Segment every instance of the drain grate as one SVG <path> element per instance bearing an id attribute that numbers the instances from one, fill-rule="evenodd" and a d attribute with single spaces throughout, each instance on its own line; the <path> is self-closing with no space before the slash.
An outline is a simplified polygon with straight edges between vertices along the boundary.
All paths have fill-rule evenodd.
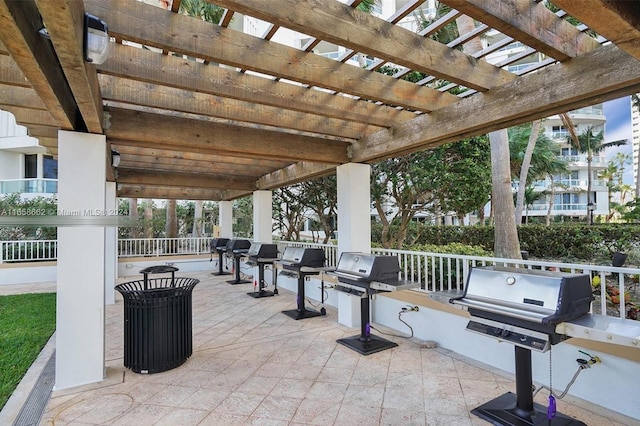
<path id="1" fill-rule="evenodd" d="M 12 426 L 30 426 L 39 424 L 46 408 L 47 404 L 55 382 L 55 350 L 41 372 L 34 386 L 14 422 Z"/>

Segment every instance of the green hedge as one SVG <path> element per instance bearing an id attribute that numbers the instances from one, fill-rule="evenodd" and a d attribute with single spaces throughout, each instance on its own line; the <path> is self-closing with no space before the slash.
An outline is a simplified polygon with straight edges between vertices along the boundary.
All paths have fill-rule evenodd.
<path id="1" fill-rule="evenodd" d="M 529 252 L 529 256 L 533 258 L 563 261 L 577 261 L 610 264 L 613 252 L 622 252 L 631 254 L 627 263 L 637 263 L 636 257 L 640 247 L 640 225 L 632 224 L 598 224 L 590 226 L 585 224 L 571 224 L 567 225 L 523 225 L 518 228 L 521 249 Z M 404 248 L 413 249 L 422 245 L 426 247 L 429 245 L 442 246 L 454 243 L 477 247 L 492 253 L 494 246 L 494 226 L 435 226 L 416 223 L 410 227 Z M 373 224 L 372 237 L 379 244 L 380 224 Z"/>

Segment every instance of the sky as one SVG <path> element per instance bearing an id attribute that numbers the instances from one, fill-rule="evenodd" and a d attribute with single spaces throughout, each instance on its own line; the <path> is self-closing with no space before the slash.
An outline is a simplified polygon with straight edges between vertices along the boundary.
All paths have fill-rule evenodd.
<path id="1" fill-rule="evenodd" d="M 606 142 L 627 139 L 628 143 L 624 146 L 608 148 L 605 152 L 606 158 L 611 159 L 615 157 L 618 152 L 628 154 L 632 154 L 632 139 L 631 110 L 630 97 L 626 96 L 621 98 L 606 102 L 603 105 L 604 113 L 606 118 L 605 131 L 605 138 Z M 625 169 L 625 172 L 623 177 L 624 183 L 633 185 L 634 181 L 633 176 L 633 168 L 630 163 Z"/>

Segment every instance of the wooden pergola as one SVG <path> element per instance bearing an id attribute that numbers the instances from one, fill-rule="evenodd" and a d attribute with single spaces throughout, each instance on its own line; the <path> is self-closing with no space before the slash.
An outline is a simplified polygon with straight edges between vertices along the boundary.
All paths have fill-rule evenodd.
<path id="1" fill-rule="evenodd" d="M 627 95 L 640 91 L 640 2 L 620 0 L 553 0 L 563 10 L 555 14 L 537 0 L 441 0 L 454 10 L 417 34 L 399 26 L 398 21 L 418 8 L 425 0 L 412 0 L 386 20 L 355 10 L 358 0 L 344 4 L 335 0 L 213 0 L 227 11 L 218 25 L 177 13 L 180 0 L 174 0 L 169 10 L 132 0 L 0 0 L 0 108 L 8 111 L 56 155 L 58 129 L 104 134 L 112 149 L 121 153 L 121 162 L 116 171 L 106 157 L 109 179 L 117 181 L 119 197 L 182 199 L 229 200 L 260 190 L 267 190 L 334 172 L 337 165 L 353 162 L 366 164 Z M 99 66 L 86 62 L 83 53 L 84 14 L 89 12 L 107 23 L 110 36 L 114 38 L 107 61 Z M 488 54 L 514 40 L 529 46 L 528 54 L 539 52 L 549 59 L 514 73 L 482 60 Z M 428 36 L 464 14 L 480 24 L 448 45 L 431 40 Z M 506 41 L 470 55 L 457 48 L 493 28 L 509 37 Z M 272 24 L 263 36 L 253 36 L 228 28 L 234 15 L 252 16 Z M 300 48 L 289 47 L 270 40 L 281 27 L 308 34 L 310 41 Z M 312 52 L 322 40 L 347 48 L 345 54 L 334 60 Z M 359 52 L 375 60 L 364 69 L 345 62 Z M 428 76 L 415 84 L 400 78 L 412 69 Z M 385 64 L 394 64 L 402 70 L 392 77 L 376 71 Z M 576 27 L 565 20 L 570 15 L 584 24 Z M 598 40 L 588 35 L 586 29 L 599 34 Z M 45 26 L 50 38 L 39 35 Z M 449 82 L 438 88 L 434 81 Z M 458 94 L 448 92 L 456 86 Z"/>

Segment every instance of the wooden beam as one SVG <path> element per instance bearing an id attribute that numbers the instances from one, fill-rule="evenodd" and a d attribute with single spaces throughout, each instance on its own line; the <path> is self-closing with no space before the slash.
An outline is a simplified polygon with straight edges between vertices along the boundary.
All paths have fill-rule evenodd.
<path id="1" fill-rule="evenodd" d="M 15 62 L 10 56 L 6 55 L 0 55 L 0 83 L 4 84 L 20 86 L 27 88 L 33 88 Z"/>
<path id="2" fill-rule="evenodd" d="M 348 143 L 303 136 L 195 120 L 183 119 L 167 116 L 113 108 L 109 110 L 111 124 L 105 129 L 108 138 L 154 143 L 158 145 L 179 146 L 186 150 L 198 148 L 215 153 L 282 160 L 303 160 L 333 163 L 342 163 L 348 161 L 347 149 Z"/>
<path id="3" fill-rule="evenodd" d="M 46 25 L 57 56 L 87 130 L 92 133 L 101 134 L 103 117 L 102 102 L 98 85 L 95 66 L 85 62 L 84 47 L 84 22 L 85 16 L 83 2 L 75 0 L 36 0 L 41 15 Z"/>
<path id="4" fill-rule="evenodd" d="M 57 139 L 58 137 L 59 128 L 58 127 L 29 124 L 28 127 L 30 135 L 34 137 L 41 138 L 39 137 L 53 138 Z"/>
<path id="5" fill-rule="evenodd" d="M 5 105 L 44 110 L 48 110 L 46 106 L 39 97 L 37 93 L 31 88 L 22 87 L 0 84 L 0 101 Z"/>
<path id="6" fill-rule="evenodd" d="M 442 0 L 449 6 L 529 46 L 542 53 L 560 61 L 575 57 L 600 47 L 599 43 L 588 35 L 581 32 L 574 26 L 552 13 L 542 2 L 538 3 L 527 0 L 505 0 L 497 1 L 475 0 Z"/>
<path id="7" fill-rule="evenodd" d="M 250 166 L 242 166 L 231 164 L 212 161 L 190 160 L 177 160 L 164 157 L 153 157 L 137 155 L 123 156 L 119 167 L 133 169 L 141 169 L 159 171 L 190 172 L 199 172 L 211 174 L 223 174 L 233 176 L 250 176 L 256 179 L 261 176 L 272 171 L 273 168 Z"/>
<path id="8" fill-rule="evenodd" d="M 119 140 L 111 140 L 112 146 L 121 153 L 123 160 L 128 156 L 138 156 L 151 158 L 176 160 L 181 161 L 200 161 L 213 162 L 225 165 L 231 165 L 238 168 L 251 167 L 270 169 L 286 167 L 290 163 L 279 161 L 262 159 L 220 156 L 189 152 L 182 150 L 178 150 L 162 149 L 158 147 L 150 148 L 142 148 L 135 146 L 135 142 L 133 142 L 134 146 L 128 145 L 131 142 Z"/>
<path id="9" fill-rule="evenodd" d="M 428 73 L 452 82 L 481 91 L 504 84 L 515 79 L 514 75 L 484 61 L 478 61 L 468 55 L 381 19 L 333 0 L 280 0 L 277 7 L 260 0 L 210 0 L 221 6 L 343 46 L 419 71 Z"/>
<path id="10" fill-rule="evenodd" d="M 236 198 L 252 193 L 249 191 L 229 191 L 214 189 L 192 188 L 161 187 L 153 186 L 128 185 L 121 185 L 121 188 L 117 190 L 117 196 L 121 198 L 158 199 L 194 200 L 217 201 Z"/>
<path id="11" fill-rule="evenodd" d="M 398 122 L 416 118 L 414 113 L 345 96 L 331 94 L 324 91 L 272 80 L 213 65 L 208 65 L 173 56 L 161 55 L 153 51 L 124 45 L 114 45 L 110 52 L 109 60 L 98 66 L 99 72 L 116 76 L 193 91 L 205 93 L 281 108 L 322 115 L 330 117 L 385 127 L 389 127 Z"/>
<path id="12" fill-rule="evenodd" d="M 181 89 L 140 82 L 112 76 L 103 75 L 99 78 L 104 99 L 113 101 L 147 106 L 169 110 L 221 118 L 230 120 L 254 123 L 346 138 L 357 139 L 364 135 L 382 129 L 377 127 L 319 116 L 314 114 L 306 114 L 283 109 L 196 92 L 191 92 Z"/>
<path id="13" fill-rule="evenodd" d="M 68 130 L 75 130 L 78 126 L 78 110 L 73 96 L 57 58 L 56 53 L 50 41 L 38 34 L 43 24 L 34 0 L 15 1 L 5 0 L 0 0 L 0 37 L 5 47 L 48 110 L 57 122 L 59 127 Z"/>
<path id="14" fill-rule="evenodd" d="M 331 165 L 307 162 L 300 162 L 268 174 L 258 179 L 257 188 L 263 190 L 268 190 L 273 189 L 318 177 L 329 175 L 335 172 L 335 165 Z"/>
<path id="15" fill-rule="evenodd" d="M 15 116 L 16 120 L 19 124 L 26 125 L 33 124 L 47 126 L 56 127 L 56 122 L 46 110 L 41 110 L 8 105 L 0 104 L 0 109 L 10 112 Z"/>
<path id="16" fill-rule="evenodd" d="M 389 76 L 345 64 L 314 54 L 239 32 L 141 3 L 124 0 L 112 0 L 108 2 L 97 0 L 85 0 L 85 7 L 91 13 L 108 21 L 110 34 L 119 36 L 132 41 L 201 58 L 207 61 L 216 62 L 302 83 L 360 96 L 366 99 L 380 101 L 387 104 L 423 111 L 430 111 L 458 101 L 456 96 L 402 80 L 396 80 Z M 498 79 L 502 71 L 496 68 L 494 77 Z"/>
<path id="17" fill-rule="evenodd" d="M 555 114 L 602 102 L 640 91 L 640 68 L 637 61 L 612 44 L 600 48 L 552 67 L 547 67 L 537 72 L 521 77 L 516 81 L 482 94 L 471 96 L 452 106 L 423 116 L 364 138 L 353 145 L 353 162 L 372 162 L 382 159 L 440 145 L 445 143 L 546 117 Z M 540 90 L 544 87 L 553 87 L 555 90 Z"/>
<path id="18" fill-rule="evenodd" d="M 124 184 L 144 185 L 151 186 L 155 185 L 159 186 L 185 188 L 205 188 L 214 189 L 251 191 L 256 189 L 255 180 L 256 179 L 223 175 L 213 175 L 198 173 L 159 172 L 158 171 L 129 169 L 119 167 L 116 182 Z"/>
<path id="19" fill-rule="evenodd" d="M 640 60 L 640 3 L 637 1 L 615 0 L 553 0 L 554 4 L 579 20 L 600 35 L 606 38 L 636 59 Z"/>

